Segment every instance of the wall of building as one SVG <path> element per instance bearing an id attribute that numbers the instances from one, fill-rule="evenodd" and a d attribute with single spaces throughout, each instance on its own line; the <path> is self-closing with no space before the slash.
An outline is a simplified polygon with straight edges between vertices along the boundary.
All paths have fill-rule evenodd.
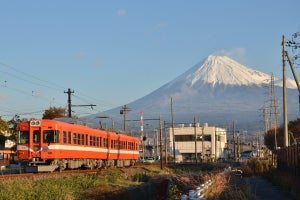
<path id="1" fill-rule="evenodd" d="M 191 160 L 194 159 L 196 153 L 198 158 L 202 155 L 215 159 L 224 158 L 226 154 L 224 150 L 226 146 L 227 139 L 226 134 L 226 129 L 211 126 L 210 128 L 207 123 L 204 123 L 202 127 L 197 123 L 195 127 L 191 125 L 186 125 L 182 124 L 174 128 L 175 144 L 175 150 L 176 154 L 182 154 L 184 159 L 188 159 L 189 156 Z M 170 156 L 174 155 L 173 154 L 173 128 L 168 128 Z M 195 136 L 198 139 L 195 143 Z M 202 142 L 202 136 L 205 139 Z"/>

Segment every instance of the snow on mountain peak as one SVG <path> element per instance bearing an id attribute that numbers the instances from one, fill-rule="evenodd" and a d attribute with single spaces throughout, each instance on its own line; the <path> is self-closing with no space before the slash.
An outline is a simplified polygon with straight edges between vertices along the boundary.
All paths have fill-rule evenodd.
<path id="1" fill-rule="evenodd" d="M 267 84 L 270 80 L 270 75 L 265 74 L 261 72 L 251 69 L 225 56 L 215 56 L 211 55 L 206 58 L 203 62 L 199 64 L 194 66 L 189 72 L 185 77 L 186 83 L 191 86 L 191 87 L 197 83 L 208 83 L 212 85 L 220 84 L 231 85 L 256 85 Z"/>

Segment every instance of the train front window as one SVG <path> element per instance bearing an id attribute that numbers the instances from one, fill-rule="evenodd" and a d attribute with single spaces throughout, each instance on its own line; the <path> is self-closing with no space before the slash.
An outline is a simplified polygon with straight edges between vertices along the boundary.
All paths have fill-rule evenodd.
<path id="1" fill-rule="evenodd" d="M 39 143 L 40 141 L 40 131 L 36 130 L 34 131 L 33 132 L 33 142 L 35 143 Z"/>
<path id="2" fill-rule="evenodd" d="M 46 143 L 58 143 L 59 141 L 59 131 L 55 130 L 44 130 L 43 133 L 43 142 Z"/>
<path id="3" fill-rule="evenodd" d="M 20 131 L 19 134 L 19 143 L 22 144 L 28 143 L 29 137 L 29 131 Z"/>

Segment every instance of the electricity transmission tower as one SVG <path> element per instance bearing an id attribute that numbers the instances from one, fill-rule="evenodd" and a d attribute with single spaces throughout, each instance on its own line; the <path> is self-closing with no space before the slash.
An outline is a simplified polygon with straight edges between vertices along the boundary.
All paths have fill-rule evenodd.
<path id="1" fill-rule="evenodd" d="M 269 119 L 269 128 L 274 129 L 274 139 L 275 149 L 277 149 L 277 135 L 278 117 L 279 115 L 278 110 L 278 103 L 275 94 L 274 77 L 273 73 L 271 76 L 270 87 L 270 102 Z"/>

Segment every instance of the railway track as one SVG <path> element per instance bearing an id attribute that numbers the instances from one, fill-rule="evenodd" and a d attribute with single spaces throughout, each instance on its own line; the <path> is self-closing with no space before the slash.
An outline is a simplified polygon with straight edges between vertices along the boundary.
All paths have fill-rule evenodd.
<path id="1" fill-rule="evenodd" d="M 95 170 L 87 169 L 82 169 L 70 170 L 58 171 L 50 172 L 30 173 L 10 173 L 10 170 L 7 170 L 0 172 L 0 179 L 5 179 L 24 178 L 37 177 L 42 176 L 40 177 L 51 176 L 60 176 L 78 174 L 91 174 L 104 173 L 104 172 L 116 168 L 103 168 L 99 169 L 93 169 Z M 130 168 L 136 169 L 139 168 L 146 170 L 148 169 L 143 165 L 138 165 L 136 166 L 132 166 L 128 167 L 118 168 L 116 169 L 122 170 L 120 171 Z"/>
<path id="2" fill-rule="evenodd" d="M 0 177 L 0 179 L 15 178 L 26 178 L 30 177 L 47 176 L 65 175 L 72 174 L 78 174 L 82 173 L 87 174 L 99 173 L 100 172 L 99 168 L 98 170 L 68 170 L 60 172 L 57 171 L 53 172 L 34 173 L 27 173 L 11 174 L 12 173 L 2 174 Z"/>

